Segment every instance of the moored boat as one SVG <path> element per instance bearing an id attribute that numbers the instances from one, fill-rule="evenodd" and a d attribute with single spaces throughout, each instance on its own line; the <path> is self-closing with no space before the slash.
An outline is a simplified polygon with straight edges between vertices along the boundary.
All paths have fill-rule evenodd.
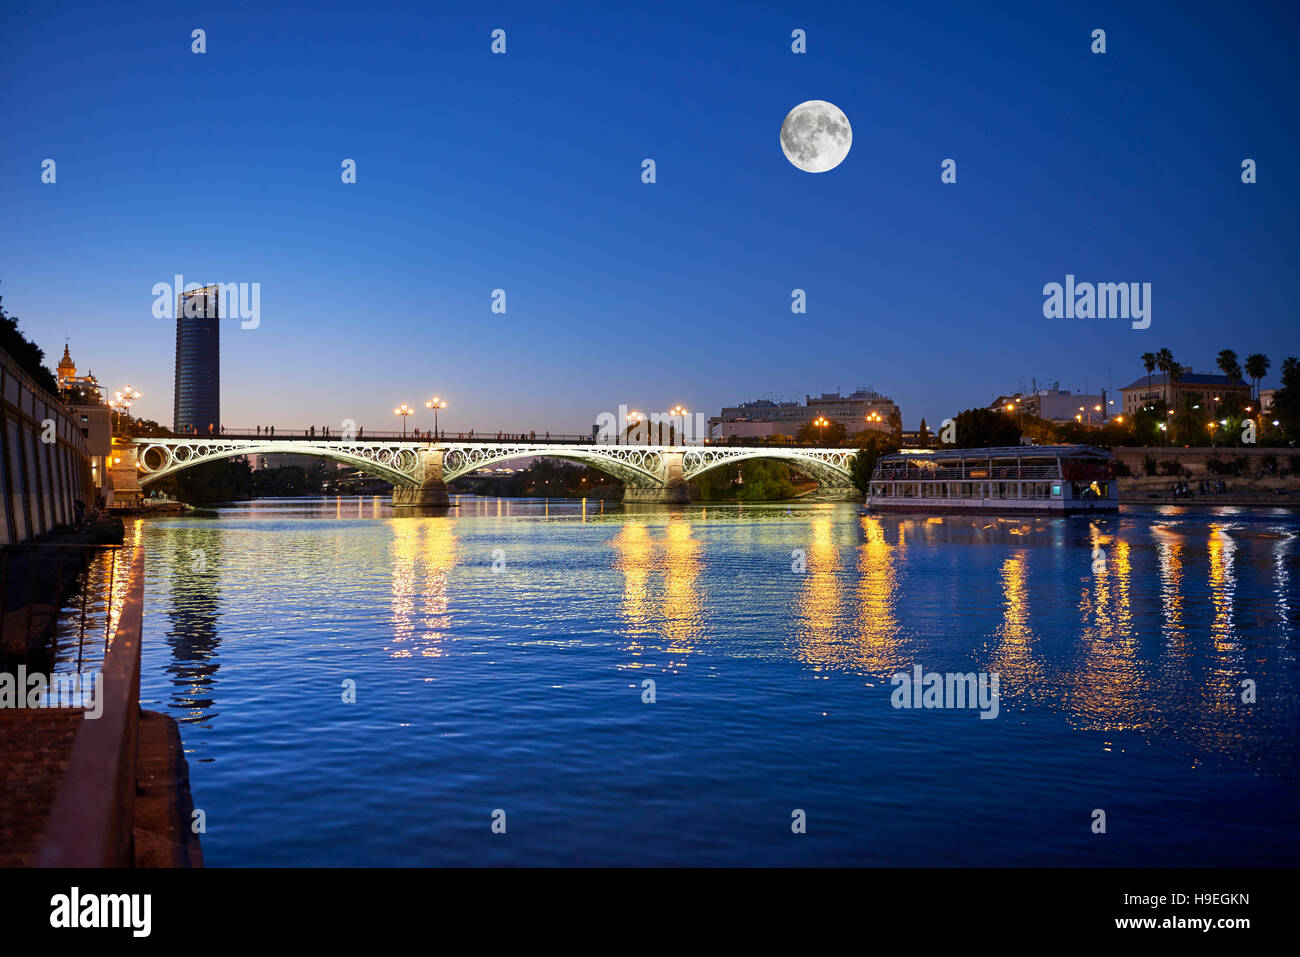
<path id="1" fill-rule="evenodd" d="M 1032 513 L 1037 514 L 1068 514 L 1117 511 L 1119 502 L 1112 455 L 1108 451 L 1085 445 L 1053 445 L 966 449 L 914 450 L 881 457 L 876 464 L 866 502 L 872 509 L 902 511 Z"/>

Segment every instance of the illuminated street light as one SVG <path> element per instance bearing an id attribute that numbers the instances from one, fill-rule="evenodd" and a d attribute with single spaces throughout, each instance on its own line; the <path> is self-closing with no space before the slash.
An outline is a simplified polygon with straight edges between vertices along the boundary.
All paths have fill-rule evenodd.
<path id="1" fill-rule="evenodd" d="M 430 400 L 426 402 L 426 408 L 432 409 L 435 414 L 435 421 L 434 437 L 437 441 L 440 435 L 438 425 L 438 411 L 447 407 L 446 401 L 441 399 L 437 396 L 433 396 Z"/>
<path id="2" fill-rule="evenodd" d="M 394 413 L 402 417 L 402 435 L 404 439 L 406 435 L 406 417 L 410 416 L 415 411 L 404 402 L 402 405 L 394 409 Z"/>
<path id="3" fill-rule="evenodd" d="M 824 438 L 824 427 L 830 423 L 824 416 L 819 416 L 811 423 L 815 426 L 818 427 L 821 444 L 825 445 Z"/>
<path id="4" fill-rule="evenodd" d="M 108 403 L 111 409 L 122 409 L 126 410 L 127 426 L 129 427 L 130 418 L 129 411 L 132 404 L 136 399 L 140 398 L 142 394 L 128 385 L 121 390 L 115 393 L 115 401 Z"/>
<path id="5" fill-rule="evenodd" d="M 670 411 L 670 415 L 681 419 L 681 427 L 679 432 L 684 434 L 685 428 L 685 421 L 689 411 L 680 404 L 676 404 Z M 673 446 L 673 427 L 670 422 L 669 441 L 669 445 Z"/>

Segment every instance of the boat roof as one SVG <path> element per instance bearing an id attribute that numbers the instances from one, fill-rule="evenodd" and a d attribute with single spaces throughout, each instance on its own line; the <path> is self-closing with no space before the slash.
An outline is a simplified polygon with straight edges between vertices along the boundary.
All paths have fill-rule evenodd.
<path id="1" fill-rule="evenodd" d="M 1108 459 L 1112 457 L 1110 451 L 1082 444 L 1049 445 L 923 450 L 895 453 L 881 457 L 877 462 L 894 461 L 986 459 L 1053 458 L 1087 457 Z"/>

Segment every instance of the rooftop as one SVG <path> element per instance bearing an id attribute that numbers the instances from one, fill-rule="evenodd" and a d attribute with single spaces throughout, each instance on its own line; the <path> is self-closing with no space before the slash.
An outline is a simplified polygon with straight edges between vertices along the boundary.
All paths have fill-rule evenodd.
<path id="1" fill-rule="evenodd" d="M 1103 449 L 1080 444 L 1059 445 L 1022 446 L 916 451 L 886 455 L 880 458 L 880 462 L 926 459 L 945 461 L 969 459 L 1002 459 L 1074 457 L 1111 458 L 1111 453 Z"/>
<path id="2" fill-rule="evenodd" d="M 1245 387 L 1246 383 L 1241 379 L 1229 379 L 1226 375 L 1184 372 L 1174 384 L 1189 385 L 1198 384 L 1202 385 L 1231 386 L 1240 386 Z M 1128 385 L 1121 388 L 1121 391 L 1148 387 L 1148 377 L 1144 375 Z M 1166 373 L 1153 373 L 1150 378 L 1150 385 L 1153 387 L 1157 385 L 1164 386 L 1166 382 Z"/>

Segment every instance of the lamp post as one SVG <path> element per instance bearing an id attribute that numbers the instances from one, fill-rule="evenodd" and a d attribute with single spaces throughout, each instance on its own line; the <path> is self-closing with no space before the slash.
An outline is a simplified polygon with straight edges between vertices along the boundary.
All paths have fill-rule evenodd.
<path id="1" fill-rule="evenodd" d="M 435 422 L 434 437 L 435 441 L 439 441 L 440 435 L 438 425 L 438 410 L 448 407 L 446 401 L 441 399 L 435 395 L 432 399 L 426 402 L 426 408 L 433 409 L 435 416 Z"/>
<path id="2" fill-rule="evenodd" d="M 643 416 L 638 411 L 633 411 L 627 414 L 627 421 L 630 423 L 634 423 L 638 424 L 643 420 Z M 629 440 L 627 444 L 632 445 L 631 439 L 630 428 L 627 436 Z M 650 444 L 647 435 L 647 445 Z"/>
<path id="3" fill-rule="evenodd" d="M 819 429 L 819 440 L 822 445 L 825 445 L 824 436 L 824 427 L 830 423 L 824 416 L 819 416 L 811 423 Z"/>
<path id="4" fill-rule="evenodd" d="M 126 410 L 126 416 L 129 424 L 129 412 L 132 402 L 142 396 L 140 392 L 127 385 L 122 390 L 115 393 L 115 403 L 109 403 L 111 407 L 122 408 Z"/>
<path id="5" fill-rule="evenodd" d="M 393 411 L 394 413 L 402 417 L 402 437 L 405 438 L 406 434 L 406 418 L 413 413 L 413 409 L 404 403 Z"/>
<path id="6" fill-rule="evenodd" d="M 679 417 L 681 421 L 681 427 L 679 430 L 679 435 L 683 435 L 685 426 L 685 422 L 688 412 L 682 405 L 677 404 L 670 411 L 671 416 Z M 670 423 L 669 445 L 673 446 L 673 427 Z"/>

